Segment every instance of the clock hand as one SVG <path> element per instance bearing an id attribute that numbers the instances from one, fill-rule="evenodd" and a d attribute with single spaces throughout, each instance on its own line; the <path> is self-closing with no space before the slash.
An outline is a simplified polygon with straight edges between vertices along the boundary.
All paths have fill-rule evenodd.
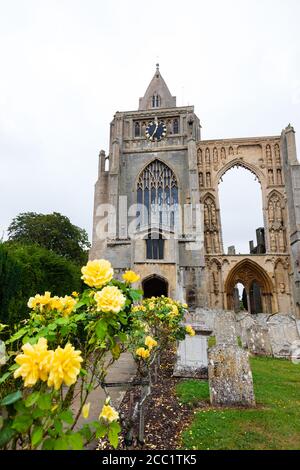
<path id="1" fill-rule="evenodd" d="M 155 121 L 155 123 L 156 127 L 151 137 L 152 138 L 153 138 L 158 128 L 158 121 Z"/>

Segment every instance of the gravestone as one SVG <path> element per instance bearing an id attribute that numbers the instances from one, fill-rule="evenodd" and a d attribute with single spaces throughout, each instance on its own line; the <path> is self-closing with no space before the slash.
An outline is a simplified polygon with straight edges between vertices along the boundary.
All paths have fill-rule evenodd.
<path id="1" fill-rule="evenodd" d="M 219 345 L 223 344 L 227 344 L 237 345 L 237 330 L 235 314 L 232 312 L 219 312 L 215 318 L 215 323 L 214 327 L 216 339 L 216 343 Z"/>
<path id="2" fill-rule="evenodd" d="M 248 339 L 247 343 L 250 354 L 251 353 L 254 355 L 272 357 L 273 353 L 269 333 L 269 329 L 258 324 L 254 324 L 249 328 L 247 330 L 247 339 Z"/>
<path id="3" fill-rule="evenodd" d="M 249 362 L 248 352 L 237 346 L 222 344 L 209 349 L 208 354 L 208 370 L 210 394 L 210 400 L 212 405 L 217 406 L 232 406 L 255 407 L 255 399 L 253 385 L 253 380 Z"/>
<path id="4" fill-rule="evenodd" d="M 207 343 L 207 336 L 211 335 L 211 330 L 207 329 L 204 325 L 194 324 L 192 326 L 196 334 L 195 336 L 187 336 L 184 340 L 179 342 L 177 350 L 177 360 L 174 369 L 173 376 L 187 378 L 197 378 L 202 379 L 208 377 L 208 366 Z"/>

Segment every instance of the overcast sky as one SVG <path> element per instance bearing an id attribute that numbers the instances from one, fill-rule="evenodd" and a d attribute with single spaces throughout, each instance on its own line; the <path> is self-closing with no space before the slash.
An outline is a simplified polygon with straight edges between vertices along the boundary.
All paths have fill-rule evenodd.
<path id="1" fill-rule="evenodd" d="M 155 63 L 159 60 L 161 72 L 179 105 L 193 104 L 203 126 L 202 139 L 276 135 L 290 122 L 300 131 L 300 4 L 299 0 L 199 0 L 191 1 L 166 0 L 152 3 L 133 0 L 0 0 L 0 235 L 5 231 L 12 218 L 22 211 L 33 211 L 47 213 L 57 211 L 70 217 L 72 222 L 87 229 L 91 236 L 93 203 L 93 187 L 96 179 L 99 149 L 108 149 L 109 125 L 116 111 L 137 109 L 139 97 L 143 95 L 155 71 Z M 242 216 L 233 217 L 229 205 L 230 189 L 236 180 L 227 184 L 224 177 L 224 209 L 222 215 L 226 245 L 236 242 L 238 248 L 254 237 L 254 229 L 261 224 L 261 215 L 251 211 L 250 202 L 254 201 L 252 188 L 247 193 Z M 250 228 L 237 233 L 233 223 L 238 217 L 240 226 L 245 227 L 245 214 Z"/>

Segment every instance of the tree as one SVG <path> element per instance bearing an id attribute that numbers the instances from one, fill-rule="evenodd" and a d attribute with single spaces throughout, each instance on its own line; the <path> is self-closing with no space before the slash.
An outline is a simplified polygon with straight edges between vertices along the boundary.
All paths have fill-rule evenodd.
<path id="1" fill-rule="evenodd" d="M 20 214 L 14 218 L 8 229 L 9 240 L 25 244 L 36 244 L 54 252 L 72 261 L 81 265 L 85 264 L 87 257 L 87 252 L 90 246 L 87 233 L 85 230 L 73 225 L 67 217 L 55 212 L 52 214 L 39 214 L 30 212 Z"/>
<path id="2" fill-rule="evenodd" d="M 74 291 L 80 292 L 82 288 L 80 266 L 69 260 L 51 251 L 35 245 L 22 244 L 15 242 L 0 243 L 0 323 L 4 323 L 12 325 L 17 323 L 28 316 L 29 312 L 27 305 L 29 298 L 37 294 L 42 294 L 46 291 L 50 291 L 54 295 L 62 296 L 66 293 L 70 294 Z"/>

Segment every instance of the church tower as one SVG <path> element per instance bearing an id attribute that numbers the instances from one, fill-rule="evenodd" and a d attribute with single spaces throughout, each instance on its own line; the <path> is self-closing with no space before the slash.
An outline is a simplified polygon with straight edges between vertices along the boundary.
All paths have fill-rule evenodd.
<path id="1" fill-rule="evenodd" d="M 191 307 L 205 305 L 204 269 L 205 265 L 202 238 L 202 217 L 199 203 L 200 197 L 197 164 L 197 142 L 201 140 L 201 126 L 193 106 L 177 107 L 176 102 L 161 74 L 157 63 L 155 73 L 143 97 L 139 99 L 138 111 L 122 112 L 116 113 L 110 127 L 110 144 L 108 156 L 104 151 L 100 151 L 98 180 L 95 186 L 93 240 L 90 259 L 106 258 L 110 260 L 116 273 L 120 276 L 127 269 L 133 269 L 140 274 L 142 287 L 146 297 L 165 294 L 188 302 Z"/>

